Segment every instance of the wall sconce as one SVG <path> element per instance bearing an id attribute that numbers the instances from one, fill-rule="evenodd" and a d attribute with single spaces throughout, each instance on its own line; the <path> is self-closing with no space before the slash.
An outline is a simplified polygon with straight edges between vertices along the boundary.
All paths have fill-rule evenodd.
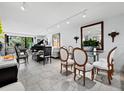
<path id="1" fill-rule="evenodd" d="M 77 36 L 76 36 L 74 38 L 76 41 L 77 44 L 77 40 L 80 38 Z"/>
<path id="2" fill-rule="evenodd" d="M 107 35 L 111 36 L 112 40 L 113 43 L 114 41 L 114 39 L 118 34 L 119 36 L 119 32 L 112 32 Z"/>

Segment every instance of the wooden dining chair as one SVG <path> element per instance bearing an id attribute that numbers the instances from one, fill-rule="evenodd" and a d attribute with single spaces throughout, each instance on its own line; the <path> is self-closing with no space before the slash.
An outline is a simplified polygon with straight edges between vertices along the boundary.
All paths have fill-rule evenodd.
<path id="1" fill-rule="evenodd" d="M 20 54 L 20 50 L 15 46 L 16 58 L 17 61 L 20 65 L 20 59 L 22 59 L 26 61 L 23 63 L 27 63 L 28 59 L 27 61 L 27 54 L 23 54 L 23 55 Z"/>
<path id="2" fill-rule="evenodd" d="M 69 58 L 73 59 L 73 47 L 72 46 L 68 46 Z"/>
<path id="3" fill-rule="evenodd" d="M 115 51 L 117 47 L 114 47 L 114 48 L 110 50 L 108 54 L 107 59 L 103 59 L 103 58 L 98 61 L 97 61 L 93 63 L 94 69 L 95 71 L 96 69 L 98 74 L 98 70 L 99 71 L 103 70 L 107 72 L 108 77 L 108 81 L 110 85 L 111 84 L 112 76 L 114 72 L 114 62 L 113 64 L 114 60 L 114 57 L 113 59 L 115 52 Z"/>
<path id="4" fill-rule="evenodd" d="M 85 73 L 91 71 L 91 79 L 93 80 L 94 75 L 93 77 L 94 73 L 93 72 L 93 65 L 91 65 L 88 61 L 88 57 L 86 51 L 80 48 L 74 48 L 73 52 L 74 56 L 74 80 L 76 80 L 76 71 L 79 70 L 77 71 L 82 71 L 83 73 L 83 78 L 84 82 L 83 85 L 85 85 Z"/>
<path id="5" fill-rule="evenodd" d="M 60 56 L 61 64 L 61 68 L 60 73 L 62 73 L 62 67 L 65 67 L 66 69 L 66 76 L 68 73 L 68 67 L 71 66 L 71 69 L 74 64 L 74 61 L 71 59 L 69 59 L 69 55 L 68 50 L 62 47 L 60 49 Z"/>

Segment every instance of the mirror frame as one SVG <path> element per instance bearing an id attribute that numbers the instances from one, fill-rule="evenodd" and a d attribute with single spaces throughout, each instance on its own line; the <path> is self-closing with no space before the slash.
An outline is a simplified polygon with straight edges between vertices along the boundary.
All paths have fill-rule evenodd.
<path id="1" fill-rule="evenodd" d="M 87 25 L 81 27 L 81 48 L 83 48 L 83 39 L 82 41 L 83 37 L 83 29 L 87 27 L 95 26 L 96 25 L 101 24 L 101 45 L 102 47 L 101 48 L 97 48 L 97 50 L 104 50 L 104 22 L 102 21 L 99 22 Z"/>

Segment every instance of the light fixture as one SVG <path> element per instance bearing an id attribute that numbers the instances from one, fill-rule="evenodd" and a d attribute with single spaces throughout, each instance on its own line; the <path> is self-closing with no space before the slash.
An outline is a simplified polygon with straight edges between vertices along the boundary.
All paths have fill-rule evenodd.
<path id="1" fill-rule="evenodd" d="M 81 17 L 85 18 L 86 16 L 86 14 L 82 14 L 84 15 Z"/>
<path id="2" fill-rule="evenodd" d="M 22 6 L 21 5 L 21 10 L 24 11 L 26 9 Z"/>
<path id="3" fill-rule="evenodd" d="M 76 42 L 77 44 L 77 42 L 79 38 L 80 37 L 76 36 L 74 38 Z"/>
<path id="4" fill-rule="evenodd" d="M 26 2 L 23 2 L 20 8 L 21 8 L 22 11 L 25 11 L 25 6 Z"/>
<path id="5" fill-rule="evenodd" d="M 87 9 L 86 8 L 83 12 L 83 13 L 82 17 L 85 18 L 86 17 L 86 13 Z"/>
<path id="6" fill-rule="evenodd" d="M 66 24 L 70 24 L 69 20 L 68 22 L 67 20 Z"/>
<path id="7" fill-rule="evenodd" d="M 67 20 L 70 20 L 75 17 L 81 15 L 83 16 L 81 17 L 85 18 L 87 15 L 87 13 L 86 13 L 88 9 L 83 9 L 83 10 L 73 15 L 68 17 L 69 18 L 65 18 L 64 20 L 59 21 L 59 22 L 48 27 L 45 29 L 49 29 L 53 27 L 57 26 L 57 28 L 60 28 L 60 25 L 66 22 L 66 24 L 70 24 L 71 23 Z"/>
<path id="8" fill-rule="evenodd" d="M 57 28 L 60 28 L 60 25 L 57 25 Z"/>

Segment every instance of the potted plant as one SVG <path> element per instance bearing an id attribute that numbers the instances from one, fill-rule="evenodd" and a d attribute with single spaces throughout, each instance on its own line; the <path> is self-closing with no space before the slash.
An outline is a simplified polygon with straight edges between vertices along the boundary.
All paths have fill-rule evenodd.
<path id="1" fill-rule="evenodd" d="M 99 42 L 100 41 L 90 39 L 90 40 L 83 41 L 83 46 L 85 47 L 82 47 L 86 50 L 92 51 L 94 47 L 95 48 L 98 46 Z"/>

